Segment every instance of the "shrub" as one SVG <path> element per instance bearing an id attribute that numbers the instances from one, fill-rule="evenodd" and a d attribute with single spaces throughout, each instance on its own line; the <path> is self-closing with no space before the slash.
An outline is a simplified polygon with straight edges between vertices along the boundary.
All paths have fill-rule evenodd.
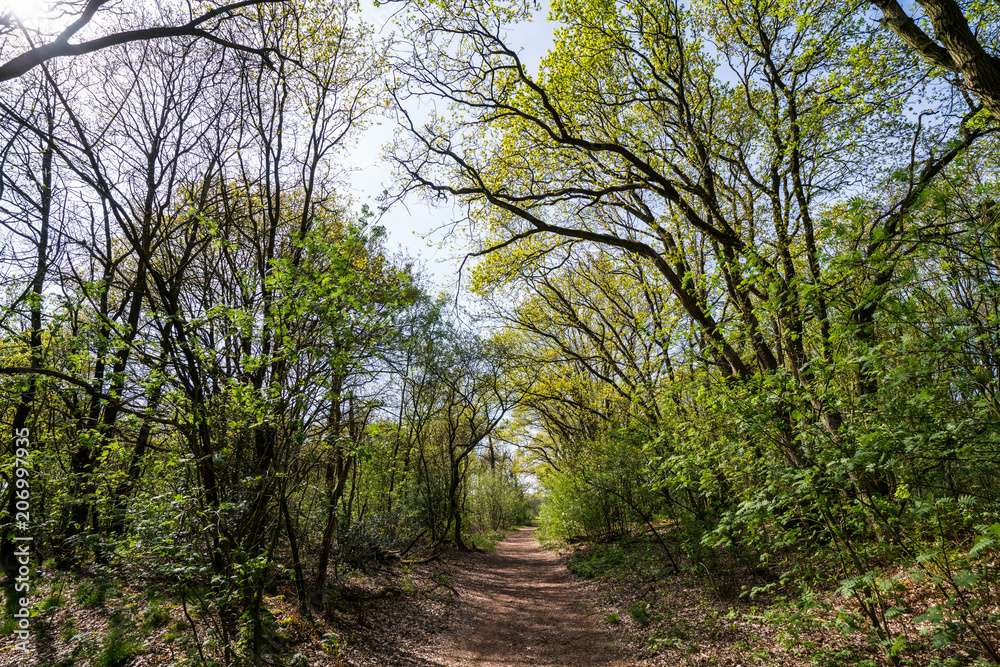
<path id="1" fill-rule="evenodd" d="M 644 627 L 648 625 L 650 621 L 649 612 L 649 605 L 645 602 L 641 601 L 631 604 L 629 607 L 629 612 L 632 618 L 640 625 Z"/>
<path id="2" fill-rule="evenodd" d="M 116 628 L 105 636 L 102 650 L 94 660 L 94 667 L 124 667 L 141 652 L 142 646 L 135 638 L 128 635 L 120 628 Z"/>

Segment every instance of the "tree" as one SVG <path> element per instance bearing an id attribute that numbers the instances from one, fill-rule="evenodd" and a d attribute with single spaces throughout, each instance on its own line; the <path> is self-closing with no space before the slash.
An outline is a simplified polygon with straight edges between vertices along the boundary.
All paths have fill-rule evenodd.
<path id="1" fill-rule="evenodd" d="M 435 378 L 443 395 L 440 417 L 444 448 L 447 458 L 448 484 L 447 491 L 449 522 L 453 527 L 453 538 L 460 549 L 468 550 L 463 538 L 464 498 L 472 454 L 499 425 L 504 416 L 517 401 L 517 392 L 506 385 L 505 379 L 508 356 L 502 346 L 493 341 L 486 341 L 470 336 L 451 340 L 450 349 L 439 350 L 434 366 Z"/>
<path id="2" fill-rule="evenodd" d="M 879 28 L 868 23 L 860 5 L 819 1 L 802 4 L 738 1 L 711 3 L 582 0 L 553 4 L 553 18 L 562 24 L 537 76 L 529 71 L 504 35 L 503 26 L 528 14 L 526 3 L 447 10 L 432 2 L 411 7 L 422 38 L 400 46 L 399 116 L 408 133 L 393 155 L 409 189 L 459 201 L 483 268 L 476 284 L 506 301 L 503 309 L 516 326 L 557 343 L 574 328 L 593 342 L 590 349 L 573 342 L 583 359 L 614 339 L 593 329 L 594 319 L 585 316 L 561 279 L 585 280 L 589 272 L 575 266 L 606 252 L 618 266 L 626 254 L 657 272 L 681 318 L 670 324 L 680 334 L 668 354 L 688 367 L 656 393 L 660 433 L 648 451 L 659 474 L 648 477 L 675 500 L 690 494 L 685 515 L 701 533 L 691 544 L 731 540 L 768 549 L 767 530 L 793 541 L 811 533 L 835 543 L 846 568 L 867 583 L 879 564 L 857 546 L 898 536 L 913 516 L 898 508 L 900 443 L 875 425 L 883 419 L 869 413 L 893 383 L 895 359 L 888 354 L 897 299 L 910 277 L 908 262 L 935 244 L 950 190 L 979 191 L 979 210 L 990 210 L 988 190 L 965 166 L 990 151 L 996 128 L 983 122 L 981 104 L 950 87 L 923 88 L 920 72 L 882 46 Z M 863 582 L 854 589 L 860 607 L 888 652 L 894 635 L 877 588 Z M 518 291 L 524 277 L 550 301 L 530 316 Z M 440 104 L 441 112 L 418 124 L 408 110 L 415 99 Z M 939 104 L 940 114 L 907 115 L 907 104 Z M 604 390 L 614 390 L 621 379 L 603 373 Z M 989 218 L 973 206 L 969 221 Z"/>
<path id="3" fill-rule="evenodd" d="M 871 4 L 882 11 L 881 23 L 894 34 L 907 47 L 933 68 L 940 69 L 960 76 L 964 88 L 981 102 L 993 117 L 994 124 L 1000 117 L 1000 54 L 995 37 L 998 26 L 998 17 L 987 6 L 974 3 L 965 8 L 954 0 L 918 0 L 917 5 L 923 10 L 926 20 L 932 26 L 935 38 L 931 38 L 896 0 L 871 0 Z"/>
<path id="4" fill-rule="evenodd" d="M 536 260 L 561 244 L 597 244 L 643 257 L 659 272 L 688 318 L 698 327 L 720 373 L 738 381 L 786 370 L 802 388 L 813 386 L 807 343 L 813 330 L 828 360 L 831 353 L 830 328 L 816 218 L 852 180 L 851 166 L 896 159 L 889 147 L 920 139 L 920 130 L 899 121 L 900 99 L 912 82 L 887 75 L 863 58 L 843 62 L 833 54 L 845 41 L 867 49 L 862 20 L 853 7 L 816 1 L 805 18 L 752 2 L 726 2 L 719 12 L 685 11 L 675 4 L 593 2 L 556 5 L 555 16 L 567 25 L 538 77 L 532 77 L 500 33 L 503 22 L 516 15 L 471 8 L 459 14 L 437 13 L 434 5 L 414 10 L 424 31 L 456 44 L 456 54 L 412 43 L 399 67 L 409 78 L 398 96 L 438 98 L 455 111 L 450 120 L 441 115 L 419 128 L 402 112 L 413 140 L 395 155 L 412 188 L 456 197 L 470 208 L 469 227 L 479 231 L 477 256 L 501 252 L 507 261 Z M 893 241 L 923 200 L 927 187 L 961 152 L 991 131 L 975 126 L 976 108 L 934 131 L 949 141 L 945 152 L 929 145 L 924 159 L 913 156 L 898 170 L 908 175 L 879 206 L 864 251 L 867 261 L 882 268 L 871 284 L 873 294 L 853 305 L 851 316 L 865 336 L 879 302 L 878 289 L 892 281 L 894 256 L 903 247 Z M 739 84 L 731 87 L 716 78 L 716 64 L 688 33 L 697 30 L 715 41 Z M 780 438 L 784 456 L 804 466 L 806 458 L 795 446 L 789 411 L 776 417 L 789 426 Z M 813 406 L 835 438 L 842 416 L 819 402 Z M 868 93 L 850 86 L 863 73 L 881 84 Z"/>
<path id="5" fill-rule="evenodd" d="M 4 330 L 21 340 L 22 350 L 27 352 L 29 374 L 24 380 L 27 386 L 21 388 L 11 420 L 12 433 L 10 451 L 17 451 L 13 444 L 16 435 L 24 430 L 35 405 L 39 379 L 34 373 L 45 365 L 43 317 L 46 280 L 60 253 L 60 245 L 55 239 L 53 219 L 57 214 L 53 206 L 53 197 L 56 186 L 53 169 L 55 154 L 56 112 L 51 87 L 44 86 L 33 94 L 26 94 L 19 102 L 26 112 L 39 117 L 38 125 L 46 130 L 36 135 L 18 127 L 5 141 L 7 149 L 3 152 L 0 182 L 0 223 L 12 237 L 28 241 L 10 248 L 13 262 L 21 255 L 32 258 L 33 266 L 28 264 L 23 270 L 24 281 L 13 280 L 22 283 L 22 292 L 6 307 L 0 323 Z M 17 569 L 13 543 L 8 534 L 15 516 L 16 493 L 13 479 L 5 479 L 5 493 L 0 505 L 7 511 L 0 532 L 0 564 L 9 580 L 13 580 Z M 17 326 L 18 314 L 28 326 Z"/>
<path id="6" fill-rule="evenodd" d="M 244 41 L 291 56 L 269 67 L 212 39 L 142 40 L 89 55 L 91 68 L 75 78 L 65 77 L 52 62 L 4 87 L 5 126 L 47 146 L 56 176 L 72 183 L 56 209 L 72 221 L 57 231 L 72 244 L 57 284 L 68 312 L 54 340 L 65 341 L 66 354 L 3 369 L 3 375 L 56 378 L 73 428 L 47 443 L 67 469 L 65 505 L 54 535 L 38 535 L 39 549 L 59 549 L 61 567 L 75 566 L 93 544 L 98 560 L 129 551 L 129 531 L 149 531 L 150 541 L 134 548 L 156 554 L 171 551 L 147 525 L 132 525 L 130 507 L 157 507 L 157 490 L 173 485 L 171 497 L 185 498 L 185 564 L 194 575 L 176 591 L 188 597 L 199 573 L 212 572 L 217 605 L 203 609 L 223 638 L 225 661 L 263 661 L 262 590 L 274 567 L 274 543 L 283 535 L 289 542 L 300 605 L 307 604 L 295 508 L 288 506 L 317 463 L 350 467 L 369 411 L 361 398 L 382 337 L 409 296 L 409 267 L 384 253 L 380 231 L 353 215 L 337 196 L 333 156 L 377 102 L 370 84 L 380 71 L 352 2 L 331 5 L 243 4 L 214 15 L 217 24 L 239 20 Z M 17 90 L 30 90 L 35 73 L 51 87 L 58 139 L 46 142 L 28 105 L 15 105 Z M 148 464 L 172 471 L 165 480 L 144 477 Z M 28 177 L 4 170 L 22 190 Z M 337 498 L 322 513 L 336 516 Z"/>
<path id="7" fill-rule="evenodd" d="M 162 18 L 166 24 L 152 27 L 138 27 L 123 21 L 106 7 L 110 0 L 78 0 L 67 4 L 60 21 L 72 21 L 52 35 L 27 30 L 11 10 L 0 18 L 0 25 L 10 26 L 16 23 L 28 47 L 18 55 L 11 57 L 5 53 L 0 61 L 0 82 L 16 79 L 36 67 L 56 58 L 84 55 L 122 44 L 167 38 L 192 37 L 204 39 L 226 47 L 256 55 L 268 63 L 275 52 L 272 48 L 244 44 L 234 37 L 239 34 L 239 29 L 231 26 L 243 22 L 247 16 L 242 10 L 272 3 L 281 3 L 287 0 L 247 0 L 231 3 L 220 3 L 210 9 L 198 13 L 188 4 L 186 20 L 179 18 L 180 8 L 160 6 Z M 98 26 L 109 33 L 101 36 L 89 36 L 81 42 L 71 43 L 71 39 L 81 34 L 85 35 Z M 10 50 L 13 30 L 5 30 L 0 33 L 0 49 Z M 131 17 L 142 22 L 143 18 L 138 12 Z M 119 26 L 114 26 L 115 19 L 119 19 Z"/>
<path id="8" fill-rule="evenodd" d="M 463 537 L 463 522 L 467 513 L 465 502 L 475 452 L 483 447 L 521 397 L 521 389 L 508 381 L 514 360 L 504 341 L 482 337 L 475 332 L 461 329 L 457 323 L 447 317 L 446 304 L 443 297 L 435 302 L 427 299 L 418 302 L 408 325 L 412 337 L 402 348 L 403 358 L 397 361 L 402 384 L 399 409 L 399 447 L 406 449 L 403 471 L 413 478 L 420 498 L 422 520 L 436 546 L 451 537 L 460 549 L 468 549 Z"/>

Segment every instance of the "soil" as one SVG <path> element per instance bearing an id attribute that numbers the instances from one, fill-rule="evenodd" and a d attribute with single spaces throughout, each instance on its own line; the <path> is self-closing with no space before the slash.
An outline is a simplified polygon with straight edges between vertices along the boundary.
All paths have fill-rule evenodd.
<path id="1" fill-rule="evenodd" d="M 512 667 L 541 666 L 580 667 L 624 667 L 637 662 L 623 659 L 607 624 L 592 603 L 593 593 L 576 581 L 565 565 L 565 556 L 541 548 L 531 527 L 509 534 L 491 553 L 450 551 L 429 562 L 403 569 L 379 570 L 383 574 L 353 575 L 345 584 L 344 598 L 324 615 L 309 621 L 297 613 L 292 590 L 264 597 L 284 640 L 272 649 L 287 658 L 296 653 L 311 667 Z M 0 638 L 0 667 L 25 667 L 67 660 L 71 652 L 80 652 L 86 642 L 91 656 L 101 649 L 111 628 L 110 615 L 115 609 L 130 608 L 136 625 L 142 613 L 142 593 L 126 586 L 103 604 L 85 610 L 72 603 L 74 590 L 63 591 L 64 605 L 32 619 L 36 653 L 30 658 L 10 650 L 7 636 Z M 165 667 L 177 664 L 184 650 L 167 639 L 181 620 L 178 610 L 172 606 L 169 621 L 142 633 L 141 648 L 128 667 Z"/>
<path id="2" fill-rule="evenodd" d="M 792 591 L 745 600 L 738 591 L 776 579 L 722 560 L 707 581 L 693 574 L 690 564 L 680 576 L 671 572 L 657 546 L 631 539 L 627 558 L 621 545 L 591 544 L 572 550 L 573 569 L 585 580 L 577 581 L 566 566 L 568 555 L 541 549 L 531 527 L 514 532 L 491 553 L 451 551 L 428 561 L 343 574 L 325 613 L 306 618 L 298 612 L 291 583 L 264 596 L 272 631 L 267 649 L 283 663 L 319 667 L 506 667 L 549 666 L 746 667 L 750 665 L 793 667 L 816 664 L 887 664 L 883 650 L 864 629 L 846 632 L 837 624 L 842 615 L 858 611 L 834 589 L 816 589 L 808 599 L 785 601 Z M 0 667 L 70 664 L 96 665 L 98 652 L 108 653 L 122 628 L 139 647 L 127 667 L 173 667 L 198 646 L 181 608 L 164 600 L 152 603 L 145 585 L 111 586 L 103 603 L 81 607 L 79 593 L 109 582 L 93 572 L 58 577 L 46 571 L 40 581 L 57 582 L 58 593 L 43 585 L 35 595 L 55 603 L 32 618 L 33 658 L 11 650 L 12 637 L 0 637 Z M 916 617 L 935 601 L 929 586 L 902 579 L 903 585 L 893 602 L 906 611 L 893 622 L 893 632 L 906 640 L 907 664 L 929 664 L 933 658 L 951 658 L 955 664 L 970 664 L 977 651 L 967 640 L 942 650 L 932 650 Z M 201 638 L 213 621 L 208 616 L 197 621 Z M 122 581 L 142 581 L 136 573 L 121 572 Z M 642 619 L 634 610 L 646 609 Z"/>
<path id="3" fill-rule="evenodd" d="M 431 664 L 453 667 L 520 667 L 524 666 L 599 667 L 622 667 L 633 663 L 622 659 L 608 628 L 594 610 L 558 554 L 542 549 L 534 536 L 535 528 L 522 528 L 499 543 L 494 553 L 476 554 L 452 554 L 445 563 L 458 596 L 442 632 L 432 640 L 425 653 Z"/>

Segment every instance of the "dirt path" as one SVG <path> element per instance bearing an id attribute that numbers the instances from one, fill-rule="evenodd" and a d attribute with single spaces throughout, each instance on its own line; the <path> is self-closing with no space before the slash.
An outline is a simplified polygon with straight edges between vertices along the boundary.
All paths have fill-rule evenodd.
<path id="1" fill-rule="evenodd" d="M 611 634 L 601 619 L 588 613 L 589 607 L 559 556 L 540 547 L 533 534 L 535 528 L 523 528 L 498 544 L 495 553 L 470 555 L 448 563 L 453 582 L 459 595 L 447 626 L 425 653 L 434 663 L 450 667 L 520 667 L 524 666 L 597 667 L 623 667 L 629 663 L 622 661 L 613 647 Z"/>

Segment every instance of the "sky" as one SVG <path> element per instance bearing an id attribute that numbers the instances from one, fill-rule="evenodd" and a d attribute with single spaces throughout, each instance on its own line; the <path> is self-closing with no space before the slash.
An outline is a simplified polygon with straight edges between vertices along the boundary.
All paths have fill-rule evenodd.
<path id="1" fill-rule="evenodd" d="M 41 11 L 44 3 L 43 0 L 0 0 L 0 15 L 4 14 L 6 10 L 11 10 L 19 17 L 23 19 L 33 16 Z"/>
<path id="2" fill-rule="evenodd" d="M 380 221 L 388 233 L 388 250 L 399 250 L 422 263 L 427 276 L 440 289 L 453 292 L 462 258 L 461 247 L 452 242 L 452 247 L 442 247 L 443 241 L 441 234 L 432 234 L 433 230 L 442 228 L 462 214 L 449 204 L 432 206 L 414 196 L 392 208 Z M 356 145 L 341 163 L 353 171 L 349 178 L 351 193 L 358 206 L 365 203 L 373 210 L 377 210 L 376 198 L 385 190 L 393 190 L 391 165 L 381 157 L 385 147 L 393 138 L 395 130 L 393 118 L 386 117 L 374 122 L 357 140 Z M 549 3 L 545 0 L 533 21 L 511 25 L 509 30 L 510 44 L 521 47 L 522 60 L 535 72 L 541 59 L 552 46 L 554 24 L 547 21 Z M 391 19 L 399 8 L 398 4 L 375 7 L 373 0 L 362 0 L 363 19 L 373 25 L 377 38 L 387 38 L 395 27 Z M 26 23 L 36 19 L 50 5 L 52 0 L 0 0 L 0 16 L 9 8 Z"/>
<path id="3" fill-rule="evenodd" d="M 425 270 L 438 288 L 452 293 L 462 258 L 461 249 L 454 247 L 442 247 L 443 235 L 431 233 L 462 215 L 460 211 L 449 204 L 432 206 L 415 196 L 393 207 L 380 221 L 388 233 L 388 249 L 392 251 L 400 249 L 407 254 L 423 261 Z M 393 120 L 387 118 L 369 128 L 360 138 L 355 149 L 344 163 L 356 171 L 350 178 L 354 196 L 359 203 L 366 203 L 374 210 L 375 198 L 385 190 L 392 190 L 392 168 L 382 157 L 384 147 L 392 140 L 395 130 Z M 535 72 L 542 58 L 552 48 L 554 24 L 547 21 L 548 5 L 546 0 L 534 21 L 512 25 L 509 30 L 510 44 L 520 47 L 523 61 Z M 394 27 L 391 20 L 395 8 L 384 6 L 375 8 L 369 0 L 364 10 L 365 20 L 373 25 L 377 37 L 387 37 Z"/>

